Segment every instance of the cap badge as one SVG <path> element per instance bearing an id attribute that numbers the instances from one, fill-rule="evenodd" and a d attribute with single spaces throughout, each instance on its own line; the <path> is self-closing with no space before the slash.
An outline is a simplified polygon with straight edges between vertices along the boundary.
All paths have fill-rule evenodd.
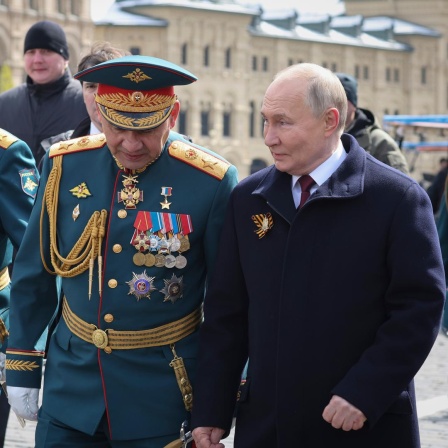
<path id="1" fill-rule="evenodd" d="M 133 82 L 138 83 L 145 80 L 152 79 L 152 78 L 146 75 L 140 68 L 136 68 L 132 73 L 128 73 L 128 74 L 122 77 L 130 79 Z"/>
<path id="2" fill-rule="evenodd" d="M 273 226 L 273 218 L 270 212 L 266 214 L 260 214 L 254 215 L 253 214 L 252 219 L 258 228 L 254 231 L 258 235 L 259 239 L 263 238 L 266 234 Z"/>
<path id="3" fill-rule="evenodd" d="M 135 91 L 137 92 L 133 92 L 131 96 L 133 102 L 137 104 L 141 102 L 144 97 L 144 96 L 141 92 Z"/>

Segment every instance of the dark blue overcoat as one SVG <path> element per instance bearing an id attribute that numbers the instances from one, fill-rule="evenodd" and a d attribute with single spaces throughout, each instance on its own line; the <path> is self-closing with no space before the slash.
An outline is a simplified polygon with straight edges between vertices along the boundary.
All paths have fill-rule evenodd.
<path id="1" fill-rule="evenodd" d="M 439 245 L 430 203 L 425 191 L 412 179 L 372 158 L 349 135 L 341 137 L 348 157 L 299 211 L 295 210 L 291 193 L 291 176 L 269 167 L 242 181 L 233 191 L 222 235 L 222 242 L 212 282 L 205 303 L 205 322 L 201 329 L 200 357 L 193 414 L 193 426 L 212 426 L 230 429 L 240 375 L 247 357 L 250 361 L 247 382 L 237 410 L 235 448 L 417 448 L 419 441 L 413 378 L 426 358 L 437 335 L 444 298 L 445 282 Z M 346 399 L 366 415 L 367 423 L 362 430 L 346 432 L 332 428 L 322 417 L 322 412 L 334 393 Z M 260 239 L 260 227 L 266 231 Z"/>

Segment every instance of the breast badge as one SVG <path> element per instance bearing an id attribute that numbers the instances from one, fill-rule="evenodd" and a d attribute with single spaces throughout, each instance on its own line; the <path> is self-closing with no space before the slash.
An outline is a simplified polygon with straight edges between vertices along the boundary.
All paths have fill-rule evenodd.
<path id="1" fill-rule="evenodd" d="M 170 280 L 165 279 L 163 280 L 165 284 L 164 288 L 159 291 L 165 295 L 164 302 L 171 301 L 171 303 L 175 303 L 178 299 L 183 297 L 183 277 L 178 278 L 174 273 Z"/>
<path id="2" fill-rule="evenodd" d="M 257 227 L 254 232 L 258 235 L 259 239 L 263 238 L 267 233 L 273 226 L 273 218 L 270 212 L 266 214 L 261 214 L 253 215 L 252 218 Z"/>
<path id="3" fill-rule="evenodd" d="M 123 202 L 126 209 L 135 209 L 137 204 L 143 200 L 143 192 L 136 186 L 138 182 L 137 175 L 133 175 L 131 174 L 127 175 L 123 174 L 123 179 L 122 183 L 124 188 L 118 193 L 118 203 Z"/>
<path id="4" fill-rule="evenodd" d="M 146 274 L 146 270 L 143 273 L 138 275 L 133 272 L 133 277 L 131 281 L 126 282 L 130 288 L 128 295 L 132 294 L 136 297 L 138 302 L 141 298 L 146 298 L 150 299 L 150 295 L 152 291 L 156 290 L 153 284 L 155 277 L 150 277 Z"/>
<path id="5" fill-rule="evenodd" d="M 82 183 L 75 187 L 69 190 L 75 197 L 80 198 L 86 198 L 89 196 L 91 196 L 91 194 L 85 182 L 82 182 Z"/>
<path id="6" fill-rule="evenodd" d="M 72 217 L 75 222 L 78 217 L 79 217 L 80 213 L 80 209 L 79 204 L 77 204 L 72 212 Z"/>

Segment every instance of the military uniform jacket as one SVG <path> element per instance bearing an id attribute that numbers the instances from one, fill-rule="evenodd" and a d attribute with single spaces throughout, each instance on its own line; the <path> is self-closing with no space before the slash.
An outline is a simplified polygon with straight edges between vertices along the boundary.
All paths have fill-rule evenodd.
<path id="1" fill-rule="evenodd" d="M 200 307 L 203 300 L 206 281 L 214 261 L 225 208 L 231 191 L 236 183 L 236 169 L 218 156 L 207 150 L 190 144 L 172 132 L 159 159 L 134 178 L 138 193 L 127 195 L 124 184 L 128 175 L 118 167 L 107 146 L 103 134 L 62 142 L 52 148 L 44 163 L 41 186 L 23 245 L 17 257 L 11 316 L 13 329 L 7 357 L 8 385 L 40 388 L 41 350 L 39 339 L 53 316 L 58 300 L 56 277 L 45 270 L 39 252 L 39 229 L 44 189 L 51 168 L 59 154 L 63 154 L 61 178 L 57 194 L 57 229 L 58 249 L 63 256 L 67 256 L 95 211 L 107 210 L 107 220 L 103 243 L 102 290 L 100 294 L 97 260 L 93 271 L 92 296 L 88 296 L 89 270 L 69 278 L 62 278 L 62 291 L 72 312 L 79 318 L 103 330 L 110 329 L 130 332 L 155 328 L 182 318 Z M 120 440 L 154 437 L 177 433 L 187 414 L 171 363 L 173 354 L 169 346 L 119 350 L 99 349 L 75 335 L 68 328 L 65 319 L 61 319 L 51 339 L 45 371 L 43 402 L 46 412 L 69 426 L 87 433 L 93 433 L 106 410 L 112 438 Z M 137 253 L 135 233 L 142 212 L 152 219 L 151 229 L 161 229 L 155 225 L 158 220 L 168 229 L 167 218 L 171 219 L 172 234 L 188 235 L 189 248 L 182 253 L 188 263 L 183 267 L 152 267 L 134 264 L 134 257 Z M 175 343 L 175 351 L 184 361 L 190 381 L 194 382 L 197 339 L 197 331 Z M 49 267 L 49 222 L 46 214 L 43 221 L 43 253 Z M 153 254 L 160 253 L 164 230 L 158 230 L 159 239 Z M 125 208 L 128 200 L 134 202 L 135 208 Z M 171 288 L 175 282 L 177 291 L 171 295 Z"/>
<path id="2" fill-rule="evenodd" d="M 13 247 L 18 250 L 24 235 L 37 191 L 39 177 L 30 148 L 26 143 L 0 128 L 0 271 L 7 275 L 6 267 L 12 262 Z M 5 283 L 0 278 L 0 318 L 8 325 L 10 286 L 5 277 Z"/>
<path id="3" fill-rule="evenodd" d="M 430 202 L 424 190 L 413 180 L 371 157 L 347 134 L 341 138 L 348 155 L 342 164 L 299 210 L 295 210 L 291 190 L 291 176 L 269 167 L 243 180 L 233 191 L 222 233 L 222 244 L 205 301 L 205 319 L 200 331 L 200 351 L 191 426 L 209 426 L 230 429 L 240 376 L 248 356 L 249 362 L 246 385 L 241 394 L 236 421 L 235 448 L 299 448 L 418 448 L 419 444 L 413 378 L 426 358 L 437 336 L 445 289 L 443 266 Z M 358 431 L 335 430 L 321 416 L 332 395 L 339 395 L 361 410 L 368 417 L 365 427 Z"/>

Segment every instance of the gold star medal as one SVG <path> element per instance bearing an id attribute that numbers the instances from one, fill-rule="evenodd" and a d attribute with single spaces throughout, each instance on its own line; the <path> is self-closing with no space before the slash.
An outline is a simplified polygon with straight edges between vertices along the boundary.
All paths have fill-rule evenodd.
<path id="1" fill-rule="evenodd" d="M 163 202 L 159 202 L 162 207 L 162 209 L 169 209 L 169 208 L 171 204 L 170 201 L 169 203 L 167 197 L 171 196 L 172 192 L 172 187 L 161 187 L 161 195 L 165 197 L 165 198 Z"/>
<path id="2" fill-rule="evenodd" d="M 259 239 L 263 238 L 266 234 L 273 226 L 273 218 L 270 212 L 266 214 L 260 214 L 254 215 L 253 214 L 252 219 L 258 228 L 254 231 L 258 235 Z"/>

